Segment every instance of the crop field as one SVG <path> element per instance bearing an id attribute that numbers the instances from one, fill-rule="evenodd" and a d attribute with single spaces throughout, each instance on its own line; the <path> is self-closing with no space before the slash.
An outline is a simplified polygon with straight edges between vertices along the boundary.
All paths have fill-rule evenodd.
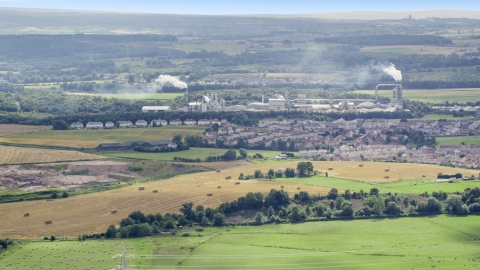
<path id="1" fill-rule="evenodd" d="M 190 228 L 182 230 L 175 236 L 133 239 L 72 241 L 36 242 L 27 242 L 9 249 L 0 260 L 0 269 L 67 269 L 116 269 L 120 261 L 121 245 L 125 244 L 127 269 L 310 269 L 476 269 L 480 256 L 480 216 L 452 217 L 441 215 L 428 217 L 342 221 L 314 222 L 294 224 L 205 228 L 203 232 L 197 232 Z M 180 235 L 188 231 L 192 236 L 186 238 Z"/>
<path id="2" fill-rule="evenodd" d="M 415 100 L 425 102 L 437 103 L 441 103 L 446 101 L 463 103 L 480 101 L 480 89 L 476 88 L 470 89 L 446 89 L 424 90 L 417 90 L 413 89 L 403 90 L 403 97 L 406 99 Z M 379 90 L 379 95 L 385 97 L 392 97 L 392 92 L 387 90 Z M 372 90 L 355 90 L 354 93 L 360 93 L 374 95 L 376 91 Z"/>
<path id="3" fill-rule="evenodd" d="M 456 136 L 454 137 L 437 137 L 436 139 L 437 145 L 456 145 L 460 146 L 463 142 L 468 146 L 471 144 L 480 144 L 480 136 Z"/>
<path id="4" fill-rule="evenodd" d="M 32 238 L 48 235 L 75 237 L 82 233 L 88 233 L 103 232 L 111 224 L 116 224 L 127 215 L 136 210 L 140 210 L 146 213 L 156 213 L 177 212 L 182 203 L 189 201 L 211 207 L 217 206 L 223 202 L 231 201 L 250 192 L 267 192 L 272 189 L 279 189 L 283 184 L 285 190 L 292 194 L 296 192 L 298 187 L 312 194 L 326 194 L 330 189 L 298 184 L 254 180 L 242 181 L 236 186 L 239 167 L 226 169 L 218 173 L 214 171 L 189 175 L 183 175 L 166 180 L 135 184 L 124 188 L 48 201 L 30 201 L 4 204 L 0 204 L 0 214 L 2 218 L 0 225 L 0 235 L 4 237 L 19 238 L 23 237 Z M 43 224 L 45 220 L 52 220 L 53 224 L 47 225 Z M 117 210 L 118 214 L 111 214 L 111 210 Z M 22 216 L 26 212 L 30 213 L 29 217 Z M 232 180 L 224 180 L 228 176 L 232 176 Z M 146 189 L 141 191 L 138 187 L 143 187 Z M 206 196 L 210 192 L 214 196 Z M 152 190 L 159 190 L 153 194 Z"/>
<path id="5" fill-rule="evenodd" d="M 215 156 L 222 155 L 227 152 L 227 149 L 209 148 L 195 148 L 191 147 L 190 150 L 174 152 L 162 153 L 147 153 L 130 151 L 118 152 L 106 152 L 105 155 L 110 157 L 133 158 L 137 159 L 160 160 L 172 160 L 176 157 L 185 158 L 195 159 L 200 158 L 203 162 L 207 156 Z M 253 150 L 246 152 L 250 155 L 257 153 L 261 154 L 267 158 L 276 156 L 282 153 L 279 151 Z M 239 154 L 237 150 L 237 157 Z"/>
<path id="6" fill-rule="evenodd" d="M 0 136 L 5 136 L 17 134 L 28 133 L 43 130 L 51 130 L 53 126 L 31 126 L 27 125 L 9 124 L 0 124 Z"/>
<path id="7" fill-rule="evenodd" d="M 28 134 L 16 135 L 0 138 L 0 142 L 23 144 L 45 145 L 54 146 L 95 148 L 101 143 L 121 142 L 141 140 L 151 141 L 156 140 L 170 140 L 176 135 L 180 134 L 184 137 L 188 135 L 200 135 L 204 132 L 204 127 L 168 127 L 150 128 L 105 129 L 93 130 L 46 130 Z"/>
<path id="8" fill-rule="evenodd" d="M 138 94 L 134 93 L 130 94 L 112 94 L 90 93 L 74 93 L 72 92 L 67 94 L 77 95 L 98 96 L 106 98 L 113 98 L 125 100 L 172 100 L 177 97 L 179 96 L 183 96 L 185 94 L 181 93 L 156 93 Z"/>
<path id="9" fill-rule="evenodd" d="M 117 223 L 125 216 L 136 210 L 140 210 L 146 213 L 156 213 L 177 212 L 182 203 L 189 201 L 206 206 L 214 207 L 223 202 L 231 201 L 250 192 L 267 192 L 271 189 L 280 189 L 282 185 L 286 191 L 293 195 L 299 190 L 308 192 L 312 194 L 327 194 L 330 188 L 310 184 L 293 183 L 288 179 L 273 181 L 260 181 L 256 180 L 240 181 L 239 185 L 234 184 L 240 173 L 251 174 L 258 169 L 264 172 L 271 168 L 275 169 L 291 167 L 296 167 L 297 162 L 258 165 L 253 164 L 225 169 L 220 172 L 207 172 L 188 175 L 183 175 L 166 180 L 135 184 L 124 188 L 48 201 L 32 201 L 4 204 L 0 204 L 0 214 L 3 218 L 0 224 L 0 236 L 16 238 L 23 237 L 34 238 L 45 235 L 75 236 L 81 233 L 92 233 L 104 231 L 110 224 Z M 432 179 L 440 171 L 444 173 L 455 173 L 460 172 L 473 174 L 473 171 L 443 167 L 413 164 L 364 163 L 363 172 L 355 172 L 358 165 L 354 162 L 314 162 L 315 169 L 324 171 L 329 167 L 333 167 L 334 171 L 328 171 L 331 176 L 360 180 L 366 183 L 385 183 L 397 179 L 398 172 L 402 171 L 402 179 L 418 179 L 418 173 L 424 173 Z M 392 178 L 388 180 L 375 176 L 376 172 L 390 166 Z M 447 184 L 438 185 L 439 190 L 447 191 Z M 359 187 L 345 184 L 344 187 L 354 190 Z M 52 220 L 53 224 L 47 225 L 43 223 L 48 219 Z M 109 214 L 113 209 L 118 210 L 118 214 Z M 25 212 L 30 212 L 30 217 L 22 217 Z M 334 185 L 339 191 L 344 192 L 340 186 Z M 232 180 L 226 180 L 226 176 L 231 176 Z M 145 190 L 140 192 L 139 188 L 144 186 Z M 206 196 L 210 192 L 214 196 Z M 153 194 L 152 190 L 159 190 Z"/>
<path id="10" fill-rule="evenodd" d="M 34 148 L 15 147 L 5 146 L 0 146 L 0 165 L 11 164 L 18 164 L 41 163 L 47 163 L 65 161 L 90 160 L 98 159 L 103 157 L 95 155 L 87 154 L 79 152 L 60 150 L 54 150 Z"/>

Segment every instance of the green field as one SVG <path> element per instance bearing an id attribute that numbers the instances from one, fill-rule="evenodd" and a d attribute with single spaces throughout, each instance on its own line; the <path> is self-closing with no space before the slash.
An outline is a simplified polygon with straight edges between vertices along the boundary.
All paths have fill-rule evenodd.
<path id="1" fill-rule="evenodd" d="M 131 99 L 138 100 L 172 100 L 177 97 L 179 96 L 183 96 L 185 94 L 181 93 L 162 93 L 140 94 L 109 94 L 89 93 L 67 93 L 69 94 L 76 95 L 97 96 L 98 96 L 106 98 L 113 98 L 125 100 L 133 100 Z"/>
<path id="2" fill-rule="evenodd" d="M 469 119 L 473 116 L 455 117 L 452 115 L 433 114 L 428 114 L 421 118 L 418 119 L 427 120 L 438 120 L 440 119 L 455 120 Z"/>
<path id="3" fill-rule="evenodd" d="M 200 158 L 203 162 L 207 156 L 215 156 L 222 155 L 227 152 L 227 149 L 209 148 L 193 148 L 193 147 L 189 149 L 191 150 L 174 152 L 162 153 L 146 153 L 130 151 L 104 153 L 110 157 L 133 158 L 137 159 L 160 160 L 166 160 L 168 161 L 173 160 L 174 157 L 186 158 L 195 159 Z M 246 151 L 250 155 L 255 153 L 259 153 L 266 157 L 273 157 L 279 155 L 282 151 L 272 151 L 256 150 Z M 238 150 L 236 155 L 239 156 Z"/>
<path id="4" fill-rule="evenodd" d="M 26 243 L 5 252 L 0 262 L 1 269 L 66 269 L 66 265 L 71 269 L 117 269 L 120 260 L 118 255 L 121 251 L 121 242 L 125 243 L 127 269 L 388 269 L 430 269 L 434 267 L 444 269 L 471 269 L 477 266 L 477 262 L 480 258 L 480 216 L 452 217 L 441 215 L 418 218 L 402 218 L 343 221 L 313 222 L 294 224 L 206 228 L 202 233 L 190 228 L 181 231 L 175 236 L 138 239 L 106 240 L 102 242 L 98 240 Z M 189 232 L 191 237 L 182 237 L 183 232 Z"/>
<path id="5" fill-rule="evenodd" d="M 461 145 L 463 141 L 468 147 L 471 144 L 480 144 L 480 136 L 456 136 L 454 137 L 437 137 L 436 139 L 437 145 Z"/>
<path id="6" fill-rule="evenodd" d="M 425 102 L 437 103 L 441 103 L 446 101 L 463 103 L 480 101 L 480 89 L 476 88 L 471 89 L 443 89 L 427 90 L 403 89 L 403 97 L 406 99 L 415 100 Z M 379 96 L 392 98 L 392 92 L 387 90 L 379 90 Z M 354 93 L 358 93 L 374 95 L 376 91 L 372 90 L 355 90 Z"/>
<path id="7" fill-rule="evenodd" d="M 375 187 L 379 189 L 382 194 L 390 193 L 415 194 L 420 194 L 426 191 L 430 194 L 434 191 L 442 191 L 450 193 L 457 192 L 462 192 L 467 188 L 480 187 L 480 181 L 461 181 L 452 183 L 442 182 L 437 183 L 429 179 L 407 180 L 403 180 L 388 182 L 365 182 L 354 180 L 340 178 L 319 176 L 314 176 L 307 178 L 279 178 L 274 181 L 289 182 L 308 185 L 331 188 L 336 188 L 340 190 L 344 190 L 349 189 L 353 191 L 358 191 L 363 190 L 366 192 Z"/>

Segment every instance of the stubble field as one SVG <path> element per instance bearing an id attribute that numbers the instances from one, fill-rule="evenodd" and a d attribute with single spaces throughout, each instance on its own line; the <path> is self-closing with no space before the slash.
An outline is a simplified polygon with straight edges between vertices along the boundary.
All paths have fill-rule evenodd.
<path id="1" fill-rule="evenodd" d="M 75 236 L 81 233 L 96 233 L 104 231 L 111 224 L 116 224 L 123 218 L 135 210 L 140 210 L 146 213 L 156 213 L 177 212 L 182 203 L 189 201 L 209 207 L 215 207 L 224 202 L 231 201 L 250 192 L 261 192 L 266 193 L 271 189 L 280 189 L 282 185 L 286 191 L 292 195 L 299 191 L 306 191 L 312 194 L 327 194 L 331 188 L 304 183 L 294 183 L 287 179 L 277 179 L 277 181 L 260 181 L 256 180 L 240 181 L 239 185 L 234 184 L 240 173 L 251 174 L 258 169 L 265 173 L 271 168 L 275 170 L 281 168 L 296 167 L 297 161 L 288 163 L 268 164 L 259 165 L 251 164 L 244 166 L 229 168 L 220 172 L 209 172 L 178 176 L 167 180 L 136 184 L 123 188 L 50 201 L 33 201 L 4 204 L 0 204 L 0 214 L 3 218 L 0 224 L 0 233 L 3 237 L 22 238 L 20 237 L 36 238 L 47 235 L 68 236 Z M 460 172 L 473 174 L 473 171 L 467 170 L 426 165 L 412 164 L 364 163 L 364 168 L 358 168 L 358 162 L 314 162 L 315 169 L 326 172 L 329 167 L 333 168 L 329 173 L 332 181 L 338 179 L 331 176 L 360 180 L 366 183 L 385 183 L 398 179 L 400 171 L 403 179 L 418 179 L 423 173 L 429 178 L 434 178 L 439 171 L 450 174 Z M 390 167 L 391 179 L 384 179 L 382 169 Z M 49 219 L 54 222 L 50 225 L 45 225 L 44 221 Z M 118 214 L 110 214 L 111 210 L 117 210 Z M 30 213 L 30 217 L 22 217 L 26 212 Z M 356 187 L 344 186 L 355 191 Z M 225 180 L 226 176 L 231 176 L 232 180 Z M 146 190 L 138 190 L 142 186 Z M 159 190 L 153 194 L 152 190 Z M 337 187 L 342 192 L 342 187 Z M 212 196 L 206 195 L 212 192 Z"/>
<path id="2" fill-rule="evenodd" d="M 53 126 L 31 126 L 27 125 L 9 124 L 0 124 L 0 137 L 4 136 L 8 136 L 10 135 L 28 133 L 43 130 L 51 130 Z"/>
<path id="3" fill-rule="evenodd" d="M 64 161 L 91 160 L 103 158 L 104 157 L 79 152 L 62 150 L 55 150 L 35 148 L 14 147 L 8 146 L 0 146 L 0 165 L 11 164 L 18 164 L 41 163 L 48 163 Z"/>

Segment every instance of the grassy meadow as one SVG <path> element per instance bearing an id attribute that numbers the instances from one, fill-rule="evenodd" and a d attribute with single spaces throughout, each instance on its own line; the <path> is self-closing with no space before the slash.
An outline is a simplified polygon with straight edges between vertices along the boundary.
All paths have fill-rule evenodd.
<path id="1" fill-rule="evenodd" d="M 480 89 L 476 88 L 469 89 L 443 89 L 427 90 L 405 89 L 403 91 L 403 97 L 407 99 L 433 103 L 441 103 L 446 101 L 463 103 L 480 101 Z M 392 92 L 388 90 L 379 90 L 379 95 L 385 97 L 392 97 Z M 354 93 L 359 93 L 375 95 L 375 90 L 355 90 Z"/>
<path id="2" fill-rule="evenodd" d="M 369 182 L 333 177 L 317 176 L 313 176 L 308 178 L 283 178 L 275 179 L 275 181 L 288 182 L 297 184 L 308 185 L 327 188 L 336 188 L 340 190 L 344 190 L 349 189 L 357 192 L 361 190 L 368 192 L 373 188 L 378 188 L 382 194 L 390 193 L 411 194 L 420 194 L 426 191 L 430 194 L 435 191 L 443 191 L 449 193 L 458 192 L 462 192 L 467 188 L 480 187 L 480 181 L 460 181 L 452 183 L 444 182 L 436 182 L 430 179 L 403 180 L 399 180 L 388 182 Z"/>
<path id="3" fill-rule="evenodd" d="M 468 146 L 471 144 L 480 144 L 480 136 L 456 136 L 454 137 L 437 137 L 436 139 L 437 145 L 455 145 L 460 146 L 463 142 Z"/>
<path id="4" fill-rule="evenodd" d="M 46 145 L 53 146 L 95 148 L 101 143 L 121 142 L 143 140 L 149 141 L 160 140 L 170 140 L 176 135 L 180 134 L 184 137 L 188 135 L 200 135 L 204 132 L 204 127 L 191 126 L 189 127 L 179 127 L 168 126 L 164 127 L 152 128 L 153 127 L 141 128 L 111 129 L 87 130 L 88 129 L 77 130 L 47 130 L 35 132 L 27 134 L 14 135 L 0 138 L 0 142 L 5 142 L 9 143 L 22 144 Z"/>
<path id="5" fill-rule="evenodd" d="M 480 216 L 452 217 L 440 215 L 417 218 L 403 218 L 342 221 L 314 222 L 291 224 L 236 227 L 206 228 L 201 232 L 196 232 L 192 227 L 182 230 L 175 236 L 133 239 L 72 241 L 38 242 L 28 242 L 5 251 L 0 262 L 1 269 L 89 269 L 116 269 L 120 261 L 121 244 L 124 243 L 126 248 L 126 263 L 128 269 L 388 269 L 430 269 L 434 268 L 449 269 L 474 269 L 480 257 Z M 190 237 L 181 237 L 184 232 L 190 233 Z"/>
<path id="6" fill-rule="evenodd" d="M 147 153 L 131 151 L 115 152 L 107 152 L 104 154 L 110 157 L 131 158 L 138 159 L 159 160 L 163 160 L 168 161 L 173 160 L 174 157 L 186 158 L 195 159 L 199 158 L 203 161 L 209 156 L 215 156 L 222 155 L 227 152 L 227 149 L 209 148 L 196 148 L 192 147 L 190 150 L 174 152 L 162 153 Z M 267 158 L 276 156 L 282 153 L 279 151 L 253 150 L 247 151 L 250 156 L 255 153 L 259 153 Z M 237 157 L 239 154 L 237 149 L 237 151 Z"/>

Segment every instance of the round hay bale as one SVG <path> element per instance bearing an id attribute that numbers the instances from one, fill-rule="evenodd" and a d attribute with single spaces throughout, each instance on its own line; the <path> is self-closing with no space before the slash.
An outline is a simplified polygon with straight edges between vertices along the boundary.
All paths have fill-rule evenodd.
<path id="1" fill-rule="evenodd" d="M 217 189 L 221 189 L 221 186 L 217 186 Z"/>
<path id="2" fill-rule="evenodd" d="M 240 185 L 240 182 L 235 182 L 235 185 Z"/>
<path id="3" fill-rule="evenodd" d="M 363 164 L 359 164 L 358 167 L 363 167 L 364 165 Z"/>
<path id="4" fill-rule="evenodd" d="M 330 171 L 334 169 L 331 167 L 329 167 L 328 170 L 330 170 Z"/>
<path id="5" fill-rule="evenodd" d="M 158 193 L 158 190 L 152 190 L 152 193 Z"/>
<path id="6" fill-rule="evenodd" d="M 213 196 L 213 193 L 208 193 L 207 195 L 208 197 Z"/>
<path id="7" fill-rule="evenodd" d="M 142 186 L 141 188 L 140 186 L 138 190 L 141 191 L 145 190 L 145 187 Z"/>
<path id="8" fill-rule="evenodd" d="M 30 215 L 28 212 L 26 213 L 24 213 L 24 217 L 29 217 Z"/>
<path id="9" fill-rule="evenodd" d="M 387 169 L 385 169 L 385 172 L 389 172 L 390 171 L 387 167 Z"/>
<path id="10" fill-rule="evenodd" d="M 231 176 L 227 176 L 226 175 L 225 180 L 230 180 L 231 178 Z"/>
<path id="11" fill-rule="evenodd" d="M 389 176 L 384 176 L 384 179 L 389 179 Z"/>
<path id="12" fill-rule="evenodd" d="M 297 190 L 300 190 L 301 188 L 302 187 L 297 187 Z"/>
<path id="13" fill-rule="evenodd" d="M 219 169 L 216 170 L 217 174 L 218 173 L 222 171 Z"/>
<path id="14" fill-rule="evenodd" d="M 111 214 L 116 214 L 117 212 L 116 208 L 115 210 L 113 210 L 112 209 Z"/>
<path id="15" fill-rule="evenodd" d="M 282 184 L 281 188 L 283 189 L 284 187 Z"/>
<path id="16" fill-rule="evenodd" d="M 45 220 L 45 225 L 52 224 L 52 220 Z"/>

